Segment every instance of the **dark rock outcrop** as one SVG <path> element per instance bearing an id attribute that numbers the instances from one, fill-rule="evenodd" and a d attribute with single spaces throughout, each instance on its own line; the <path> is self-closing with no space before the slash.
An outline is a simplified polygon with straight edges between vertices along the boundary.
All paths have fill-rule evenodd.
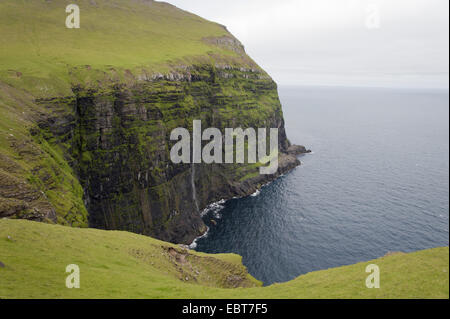
<path id="1" fill-rule="evenodd" d="M 286 153 L 290 155 L 299 155 L 304 154 L 311 153 L 311 150 L 306 149 L 304 146 L 296 145 L 292 145 L 287 148 Z"/>

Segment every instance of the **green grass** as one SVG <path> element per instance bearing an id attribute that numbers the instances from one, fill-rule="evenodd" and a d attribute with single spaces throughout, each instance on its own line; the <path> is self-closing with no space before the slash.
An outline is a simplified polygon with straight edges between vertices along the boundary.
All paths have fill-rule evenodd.
<path id="1" fill-rule="evenodd" d="M 85 83 L 90 80 L 94 83 L 107 77 L 125 80 L 128 70 L 135 75 L 142 74 L 144 69 L 150 74 L 156 71 L 161 72 L 170 69 L 172 65 L 189 65 L 196 59 L 208 60 L 219 56 L 239 58 L 235 52 L 206 43 L 205 38 L 229 36 L 225 28 L 218 24 L 211 22 L 167 4 L 144 0 L 129 1 L 125 0 L 79 0 L 75 2 L 80 8 L 81 24 L 80 29 L 66 29 L 65 22 L 67 15 L 64 8 L 75 1 L 69 0 L 1 0 L 0 8 L 0 80 L 17 87 L 24 88 L 38 96 L 71 95 L 71 85 L 79 80 Z"/>
<path id="2" fill-rule="evenodd" d="M 73 228 L 27 221 L 2 219 L 0 223 L 0 261 L 6 266 L 0 269 L 0 298 L 212 298 L 236 298 L 241 299 L 266 298 L 449 298 L 449 247 L 432 249 L 408 254 L 396 254 L 368 262 L 310 273 L 288 282 L 261 287 L 259 282 L 247 274 L 239 256 L 232 254 L 211 255 L 190 251 L 184 264 L 176 261 L 168 251 L 169 246 L 181 251 L 179 247 L 147 237 L 125 232 Z M 69 289 L 65 287 L 65 267 L 70 264 L 76 264 L 80 267 L 81 289 Z M 365 267 L 370 264 L 377 264 L 380 269 L 381 289 L 369 289 L 365 287 Z M 231 278 L 241 278 L 238 284 L 241 288 L 229 288 L 236 284 Z"/>

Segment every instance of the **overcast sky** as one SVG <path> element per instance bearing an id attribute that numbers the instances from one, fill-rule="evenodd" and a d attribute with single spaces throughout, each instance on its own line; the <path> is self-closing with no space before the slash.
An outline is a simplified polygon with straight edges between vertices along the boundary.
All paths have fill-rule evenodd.
<path id="1" fill-rule="evenodd" d="M 338 85 L 414 87 L 448 87 L 449 21 L 449 0 L 246 0 L 165 0 L 172 4 L 201 16 L 206 19 L 224 24 L 245 46 L 248 54 L 274 78 L 280 85 Z"/>

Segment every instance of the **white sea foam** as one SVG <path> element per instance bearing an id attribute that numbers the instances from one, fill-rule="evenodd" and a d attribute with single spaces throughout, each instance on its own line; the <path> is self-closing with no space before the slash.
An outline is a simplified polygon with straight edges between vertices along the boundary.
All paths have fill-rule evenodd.
<path id="1" fill-rule="evenodd" d="M 208 226 L 206 232 L 202 235 L 198 237 L 189 245 L 189 249 L 195 249 L 197 246 L 197 241 L 202 238 L 206 238 L 208 236 L 210 228 Z"/>
<path id="2" fill-rule="evenodd" d="M 256 190 L 253 194 L 249 195 L 252 197 L 256 197 L 261 193 L 260 190 Z"/>
<path id="3" fill-rule="evenodd" d="M 209 213 L 211 213 L 211 212 L 216 215 L 218 215 L 221 210 L 225 208 L 224 203 L 225 205 L 226 200 L 224 199 L 223 199 L 219 201 L 211 204 L 202 211 L 200 215 L 203 217 Z"/>

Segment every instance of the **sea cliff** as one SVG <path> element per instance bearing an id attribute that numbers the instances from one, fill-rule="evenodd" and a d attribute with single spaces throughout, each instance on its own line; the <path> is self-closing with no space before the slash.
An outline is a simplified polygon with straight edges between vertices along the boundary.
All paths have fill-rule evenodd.
<path id="1" fill-rule="evenodd" d="M 25 5 L 10 1 L 2 2 L 2 12 L 9 12 L 9 16 L 24 17 L 25 27 L 32 30 L 29 38 L 23 39 L 11 37 L 4 40 L 7 50 L 0 68 L 0 99 L 3 112 L 0 169 L 0 217 L 19 218 L 76 226 L 129 231 L 176 243 L 189 243 L 207 229 L 199 213 L 211 202 L 251 194 L 262 185 L 299 165 L 297 155 L 306 152 L 306 148 L 291 145 L 286 135 L 282 110 L 275 81 L 245 53 L 243 45 L 222 26 L 205 20 L 164 3 L 149 1 L 79 1 L 80 11 L 84 22 L 79 30 L 66 30 L 56 19 L 69 1 L 42 1 L 34 0 Z M 170 131 L 179 126 L 192 130 L 192 120 L 201 120 L 204 127 L 229 128 L 277 128 L 279 132 L 279 169 L 274 175 L 259 175 L 259 164 L 173 164 L 170 158 Z M 29 50 L 26 57 L 22 51 L 16 51 L 23 45 Z M 6 35 L 11 26 L 1 23 Z M 51 32 L 55 36 L 50 40 L 44 35 Z M 39 18 L 38 12 L 49 19 Z M 112 24 L 114 31 L 106 29 Z"/>

